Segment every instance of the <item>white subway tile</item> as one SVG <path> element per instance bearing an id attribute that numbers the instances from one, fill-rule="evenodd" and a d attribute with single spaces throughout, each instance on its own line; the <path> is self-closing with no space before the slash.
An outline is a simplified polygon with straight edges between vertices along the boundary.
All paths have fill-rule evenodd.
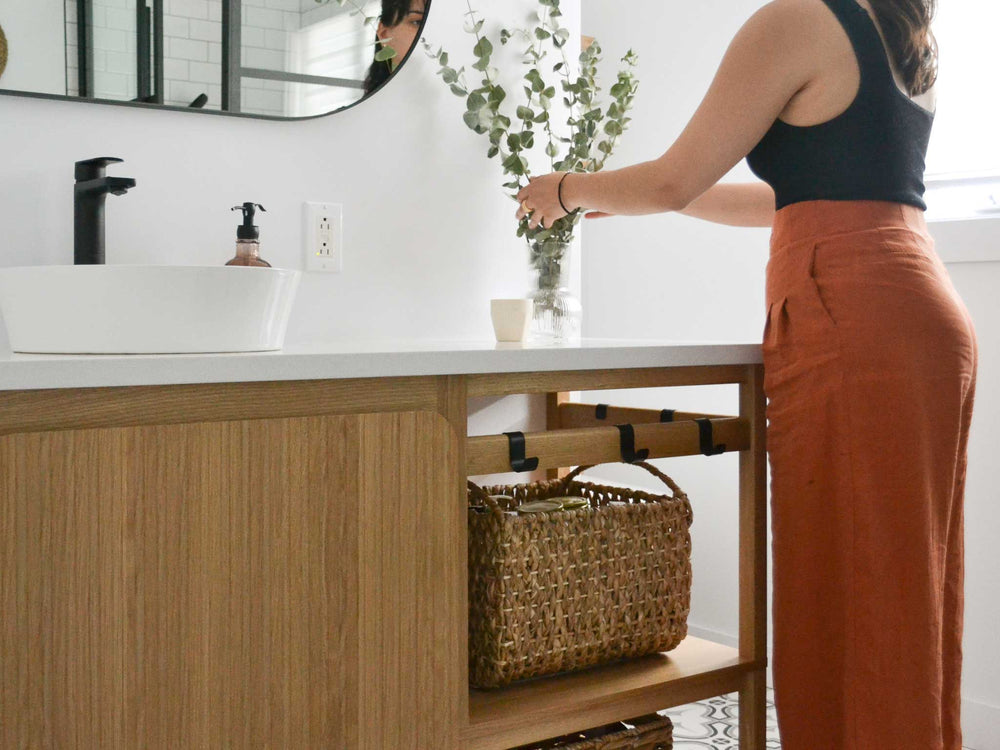
<path id="1" fill-rule="evenodd" d="M 121 74 L 107 73 L 95 77 L 95 95 L 99 98 L 121 99 L 129 97 L 129 80 L 127 76 Z"/>
<path id="2" fill-rule="evenodd" d="M 249 90 L 244 92 L 243 103 L 243 110 L 251 112 L 279 115 L 283 113 L 284 98 L 282 94 L 278 92 L 263 91 L 255 90 Z"/>
<path id="3" fill-rule="evenodd" d="M 264 47 L 271 50 L 280 51 L 285 51 L 288 47 L 288 32 L 268 29 L 265 32 L 265 42 Z"/>
<path id="4" fill-rule="evenodd" d="M 212 0 L 209 5 L 209 16 L 208 20 L 213 21 L 221 22 L 222 18 L 222 7 L 221 0 Z M 214 101 L 218 102 L 218 98 Z"/>
<path id="5" fill-rule="evenodd" d="M 221 81 L 221 66 L 217 64 L 204 63 L 200 62 L 191 62 L 189 65 L 189 80 L 206 84 L 217 83 Z"/>
<path id="6" fill-rule="evenodd" d="M 265 47 L 265 29 L 260 27 L 244 26 L 242 30 L 242 45 L 244 48 L 249 47 Z"/>
<path id="7" fill-rule="evenodd" d="M 207 20 L 209 17 L 209 5 L 208 0 L 172 0 L 170 14 L 191 18 Z"/>
<path id="8" fill-rule="evenodd" d="M 243 48 L 243 64 L 245 67 L 260 68 L 271 70 L 281 70 L 285 62 L 285 55 L 283 52 L 257 48 Z"/>
<path id="9" fill-rule="evenodd" d="M 135 33 L 136 29 L 136 17 L 134 11 L 130 12 L 130 10 L 109 8 L 106 13 L 106 18 L 105 22 L 108 28 L 113 29 L 118 29 Z"/>
<path id="10" fill-rule="evenodd" d="M 189 61 L 181 59 L 169 57 L 164 57 L 164 78 L 170 80 L 189 80 Z"/>
<path id="11" fill-rule="evenodd" d="M 222 46 L 220 42 L 209 42 L 208 47 L 208 60 L 210 63 L 221 64 L 222 54 Z"/>
<path id="12" fill-rule="evenodd" d="M 283 16 L 282 12 L 268 9 L 258 8 L 244 8 L 243 15 L 243 21 L 244 27 L 249 26 L 264 28 L 280 29 L 283 28 Z"/>
<path id="13" fill-rule="evenodd" d="M 190 38 L 210 42 L 221 42 L 222 34 L 222 26 L 220 22 L 207 21 L 192 19 L 190 22 Z"/>
<path id="14" fill-rule="evenodd" d="M 136 60 L 135 56 L 125 53 L 115 52 L 107 52 L 106 57 L 106 68 L 109 72 L 123 74 L 136 74 Z"/>
<path id="15" fill-rule="evenodd" d="M 179 38 L 171 38 L 166 40 L 167 44 L 166 54 L 172 57 L 204 62 L 208 60 L 208 47 L 206 42 Z"/>
<path id="16" fill-rule="evenodd" d="M 95 27 L 93 30 L 94 49 L 95 53 L 100 50 L 119 52 L 128 52 L 128 33 L 121 31 Z"/>
<path id="17" fill-rule="evenodd" d="M 189 20 L 185 17 L 170 15 L 164 15 L 163 23 L 164 37 L 182 37 L 186 38 L 190 35 L 189 26 Z"/>

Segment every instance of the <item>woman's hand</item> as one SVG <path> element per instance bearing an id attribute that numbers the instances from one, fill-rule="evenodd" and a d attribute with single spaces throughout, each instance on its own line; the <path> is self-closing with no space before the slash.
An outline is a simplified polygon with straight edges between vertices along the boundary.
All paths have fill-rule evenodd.
<path id="1" fill-rule="evenodd" d="M 519 192 L 516 197 L 520 204 L 515 215 L 519 221 L 526 216 L 529 217 L 529 227 L 533 229 L 539 226 L 546 228 L 551 227 L 554 222 L 567 214 L 559 203 L 558 189 L 559 183 L 565 172 L 555 172 L 543 176 L 531 179 L 528 185 Z"/>

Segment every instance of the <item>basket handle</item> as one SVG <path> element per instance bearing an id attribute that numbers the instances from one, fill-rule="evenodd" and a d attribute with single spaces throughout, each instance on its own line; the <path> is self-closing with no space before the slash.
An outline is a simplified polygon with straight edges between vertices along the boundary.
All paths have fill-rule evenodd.
<path id="1" fill-rule="evenodd" d="M 646 470 L 655 477 L 661 480 L 671 491 L 675 497 L 686 497 L 686 495 L 672 479 L 655 467 L 646 462 L 638 461 L 627 465 L 640 467 Z M 563 480 L 567 485 L 583 472 L 595 467 L 600 464 L 593 464 L 578 467 L 565 476 Z"/>
<path id="2" fill-rule="evenodd" d="M 485 492 L 485 490 L 480 487 L 475 483 L 470 480 L 467 480 L 468 488 L 473 496 L 492 511 L 499 511 L 499 506 L 497 502 Z"/>

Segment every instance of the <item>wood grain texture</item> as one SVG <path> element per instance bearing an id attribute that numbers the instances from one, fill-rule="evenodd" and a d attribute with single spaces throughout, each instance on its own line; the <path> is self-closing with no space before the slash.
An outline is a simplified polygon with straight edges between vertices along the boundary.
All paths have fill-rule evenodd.
<path id="1" fill-rule="evenodd" d="M 34 390 L 0 392 L 0 434 L 47 430 L 286 417 L 433 410 L 437 399 L 437 379 L 428 377 L 398 377 L 393 378 L 291 381 Z"/>
<path id="2" fill-rule="evenodd" d="M 563 408 L 569 404 L 570 393 L 565 391 L 546 393 L 546 431 L 562 429 L 564 426 L 562 422 Z M 546 470 L 546 478 L 551 479 L 557 479 L 567 475 L 570 471 L 569 467 L 553 467 Z"/>
<path id="3" fill-rule="evenodd" d="M 741 660 L 736 650 L 689 636 L 673 651 L 586 670 L 522 683 L 500 690 L 473 690 L 470 705 L 470 723 L 463 746 L 469 750 L 498 750 L 611 722 L 737 690 L 743 674 L 763 666 Z"/>
<path id="4" fill-rule="evenodd" d="M 5 615 L 0 624 L 0 748 L 301 748 L 452 747 L 460 682 L 452 647 L 461 619 L 449 579 L 438 572 L 456 564 L 455 524 L 441 526 L 436 516 L 444 502 L 440 488 L 454 482 L 458 441 L 444 420 L 430 412 L 258 420 L 30 433 L 0 438 L 0 597 Z"/>
<path id="5" fill-rule="evenodd" d="M 603 420 L 596 418 L 596 404 L 572 403 L 560 404 L 558 425 L 562 428 L 573 428 L 603 426 L 627 423 L 634 424 L 660 423 L 660 411 L 653 409 L 607 406 L 607 413 Z M 726 417 L 722 415 L 675 411 L 673 421 L 682 421 L 705 417 L 716 419 Z"/>
<path id="6" fill-rule="evenodd" d="M 568 429 L 525 434 L 526 456 L 539 458 L 539 469 L 621 461 L 620 432 L 614 426 L 604 427 Z M 671 423 L 634 424 L 635 449 L 650 449 L 649 458 L 700 454 L 700 435 L 698 425 L 691 421 Z M 506 435 L 471 436 L 467 441 L 467 469 L 470 476 L 510 471 L 509 444 Z M 726 445 L 726 451 L 741 450 L 749 445 L 749 425 L 747 421 L 736 417 L 723 417 L 713 420 L 713 443 Z"/>
<path id="7" fill-rule="evenodd" d="M 458 694 L 454 718 L 455 736 L 462 731 L 467 722 L 468 712 L 468 583 L 468 543 L 466 465 L 466 441 L 468 430 L 468 399 L 465 378 L 460 376 L 445 376 L 438 378 L 438 412 L 448 422 L 455 440 L 456 465 L 459 469 L 445 486 L 451 496 L 436 513 L 437 522 L 446 526 L 446 538 L 454 540 L 455 548 L 448 554 L 442 575 L 451 576 L 448 591 L 453 598 L 447 602 L 448 610 L 456 618 L 454 624 L 455 631 L 449 634 L 448 639 L 439 643 L 434 647 L 448 649 L 458 662 L 455 688 Z"/>
<path id="8" fill-rule="evenodd" d="M 766 663 L 767 631 L 767 508 L 765 395 L 763 389 L 763 365 L 751 365 L 744 383 L 739 388 L 740 415 L 751 427 L 749 444 L 740 452 L 739 475 L 739 650 L 742 659 Z M 763 667 L 745 675 L 740 688 L 740 747 L 751 750 L 764 750 L 766 741 L 766 698 L 765 671 Z"/>

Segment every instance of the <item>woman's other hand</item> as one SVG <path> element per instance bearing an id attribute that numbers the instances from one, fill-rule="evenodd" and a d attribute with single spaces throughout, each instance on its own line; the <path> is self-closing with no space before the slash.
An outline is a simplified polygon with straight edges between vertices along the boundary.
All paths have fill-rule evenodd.
<path id="1" fill-rule="evenodd" d="M 565 173 L 561 172 L 555 172 L 543 176 L 531 179 L 528 185 L 521 189 L 515 199 L 520 203 L 516 213 L 518 221 L 528 216 L 529 226 L 533 229 L 539 226 L 546 228 L 551 227 L 554 222 L 567 214 L 559 202 L 559 184 Z"/>

